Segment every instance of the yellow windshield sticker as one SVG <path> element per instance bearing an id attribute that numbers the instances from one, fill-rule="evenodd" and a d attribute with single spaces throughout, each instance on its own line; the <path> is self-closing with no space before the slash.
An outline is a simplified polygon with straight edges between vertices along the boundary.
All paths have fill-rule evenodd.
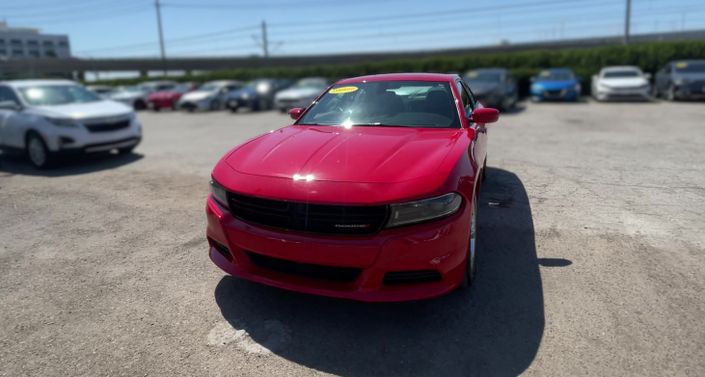
<path id="1" fill-rule="evenodd" d="M 329 93 L 334 94 L 344 94 L 354 92 L 358 90 L 358 87 L 354 86 L 345 86 L 336 88 L 330 90 Z"/>
<path id="2" fill-rule="evenodd" d="M 686 62 L 678 62 L 676 65 L 677 68 L 679 69 L 683 69 L 688 67 L 688 63 Z"/>

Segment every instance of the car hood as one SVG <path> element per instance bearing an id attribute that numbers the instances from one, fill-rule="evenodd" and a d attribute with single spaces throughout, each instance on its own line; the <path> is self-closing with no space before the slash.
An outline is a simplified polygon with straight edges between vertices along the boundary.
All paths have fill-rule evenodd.
<path id="1" fill-rule="evenodd" d="M 110 96 L 111 99 L 120 100 L 128 100 L 140 98 L 146 95 L 148 93 L 132 92 L 119 92 L 111 95 Z"/>
<path id="2" fill-rule="evenodd" d="M 568 80 L 560 81 L 546 80 L 544 81 L 534 81 L 533 85 L 542 87 L 547 90 L 559 90 L 568 88 L 572 88 L 574 86 L 579 83 L 575 80 Z"/>
<path id="3" fill-rule="evenodd" d="M 227 164 L 239 172 L 251 175 L 261 175 L 279 178 L 292 179 L 296 173 L 301 176 L 312 175 L 315 180 L 326 181 L 372 183 L 394 183 L 419 178 L 434 173 L 450 151 L 450 147 L 462 132 L 458 129 L 443 130 L 391 127 L 356 127 L 349 129 L 332 126 L 291 126 L 264 135 L 242 146 L 229 155 L 226 160 Z"/>
<path id="4" fill-rule="evenodd" d="M 132 111 L 132 109 L 120 103 L 108 100 L 85 103 L 79 103 L 51 106 L 37 106 L 29 108 L 31 112 L 38 115 L 63 118 L 84 119 L 129 115 Z"/>
<path id="5" fill-rule="evenodd" d="M 290 89 L 282 90 L 276 94 L 276 98 L 281 99 L 301 99 L 305 98 L 314 97 L 322 93 L 324 89 L 314 88 L 292 88 Z"/>
<path id="6" fill-rule="evenodd" d="M 194 91 L 184 94 L 181 98 L 182 100 L 189 101 L 198 101 L 203 100 L 214 95 L 216 93 L 212 91 L 200 91 L 196 90 L 198 91 Z"/>
<path id="7" fill-rule="evenodd" d="M 692 81 L 701 80 L 705 80 L 705 73 L 674 73 L 673 78 L 674 80 L 683 79 Z"/>
<path id="8" fill-rule="evenodd" d="M 475 95 L 482 95 L 487 94 L 499 88 L 499 83 L 493 82 L 476 82 L 470 81 L 470 87 Z"/>
<path id="9" fill-rule="evenodd" d="M 627 78 L 603 78 L 599 80 L 599 83 L 610 87 L 617 88 L 629 88 L 640 87 L 648 84 L 650 82 L 643 77 L 629 77 Z"/>

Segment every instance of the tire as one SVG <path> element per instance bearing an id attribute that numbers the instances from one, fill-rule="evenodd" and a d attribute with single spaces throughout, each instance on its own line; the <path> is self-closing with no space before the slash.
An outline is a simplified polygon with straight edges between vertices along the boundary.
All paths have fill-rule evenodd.
<path id="1" fill-rule="evenodd" d="M 53 166 L 54 161 L 51 153 L 48 149 L 42 137 L 37 132 L 30 132 L 27 136 L 25 149 L 27 158 L 34 167 L 40 169 L 44 169 Z"/>
<path id="2" fill-rule="evenodd" d="M 139 100 L 135 102 L 133 106 L 135 110 L 143 110 L 147 107 L 145 102 L 141 100 Z"/>
<path id="3" fill-rule="evenodd" d="M 161 109 L 159 107 L 155 106 L 153 108 L 152 106 L 152 111 L 155 112 L 160 112 Z"/>
<path id="4" fill-rule="evenodd" d="M 210 110 L 215 111 L 220 109 L 220 104 L 219 100 L 213 100 L 210 105 Z"/>
<path id="5" fill-rule="evenodd" d="M 477 244 L 476 240 L 477 232 L 477 203 L 478 201 L 476 197 L 473 201 L 473 208 L 470 225 L 470 235 L 468 243 L 468 254 L 466 258 L 466 267 L 464 277 L 460 287 L 467 288 L 471 287 L 476 275 L 476 252 Z"/>
<path id="6" fill-rule="evenodd" d="M 239 109 L 240 108 L 236 106 L 233 106 L 229 107 L 229 110 L 233 113 L 237 113 Z"/>

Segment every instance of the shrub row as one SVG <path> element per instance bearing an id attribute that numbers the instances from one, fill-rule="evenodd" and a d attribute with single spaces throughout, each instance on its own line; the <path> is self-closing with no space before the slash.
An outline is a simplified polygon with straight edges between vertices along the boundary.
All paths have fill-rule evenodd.
<path id="1" fill-rule="evenodd" d="M 697 41 L 657 42 L 635 44 L 626 46 L 620 45 L 585 48 L 575 48 L 559 50 L 530 50 L 511 52 L 485 53 L 445 56 L 440 55 L 421 58 L 409 58 L 349 64 L 318 65 L 295 67 L 267 67 L 229 70 L 212 72 L 198 75 L 178 77 L 178 81 L 196 81 L 200 82 L 219 79 L 235 79 L 244 80 L 260 77 L 278 77 L 297 78 L 309 76 L 323 76 L 334 80 L 339 78 L 388 72 L 452 72 L 463 73 L 469 69 L 485 67 L 506 67 L 517 77 L 522 95 L 528 92 L 529 78 L 542 68 L 551 67 L 570 67 L 582 78 L 584 90 L 589 90 L 590 77 L 603 67 L 611 65 L 633 65 L 641 67 L 645 72 L 655 72 L 671 60 L 684 59 L 705 59 L 705 41 Z M 140 81 L 140 79 L 101 81 L 106 84 L 128 84 Z"/>

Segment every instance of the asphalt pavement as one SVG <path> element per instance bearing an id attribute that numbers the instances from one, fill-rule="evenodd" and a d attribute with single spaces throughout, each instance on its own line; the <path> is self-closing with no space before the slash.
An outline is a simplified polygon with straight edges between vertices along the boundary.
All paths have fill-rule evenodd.
<path id="1" fill-rule="evenodd" d="M 292 293 L 228 277 L 208 260 L 205 236 L 205 201 L 211 168 L 228 149 L 256 135 L 288 124 L 288 118 L 278 113 L 139 113 L 144 126 L 144 142 L 128 156 L 100 156 L 37 172 L 21 159 L 0 155 L 0 376 L 303 376 L 327 374 L 349 376 L 511 376 L 515 375 L 600 376 L 704 376 L 705 366 L 705 103 L 596 103 L 588 101 L 573 104 L 521 104 L 517 111 L 504 115 L 489 131 L 488 173 L 480 204 L 478 274 L 474 288 L 429 301 L 395 304 L 367 304 Z"/>

